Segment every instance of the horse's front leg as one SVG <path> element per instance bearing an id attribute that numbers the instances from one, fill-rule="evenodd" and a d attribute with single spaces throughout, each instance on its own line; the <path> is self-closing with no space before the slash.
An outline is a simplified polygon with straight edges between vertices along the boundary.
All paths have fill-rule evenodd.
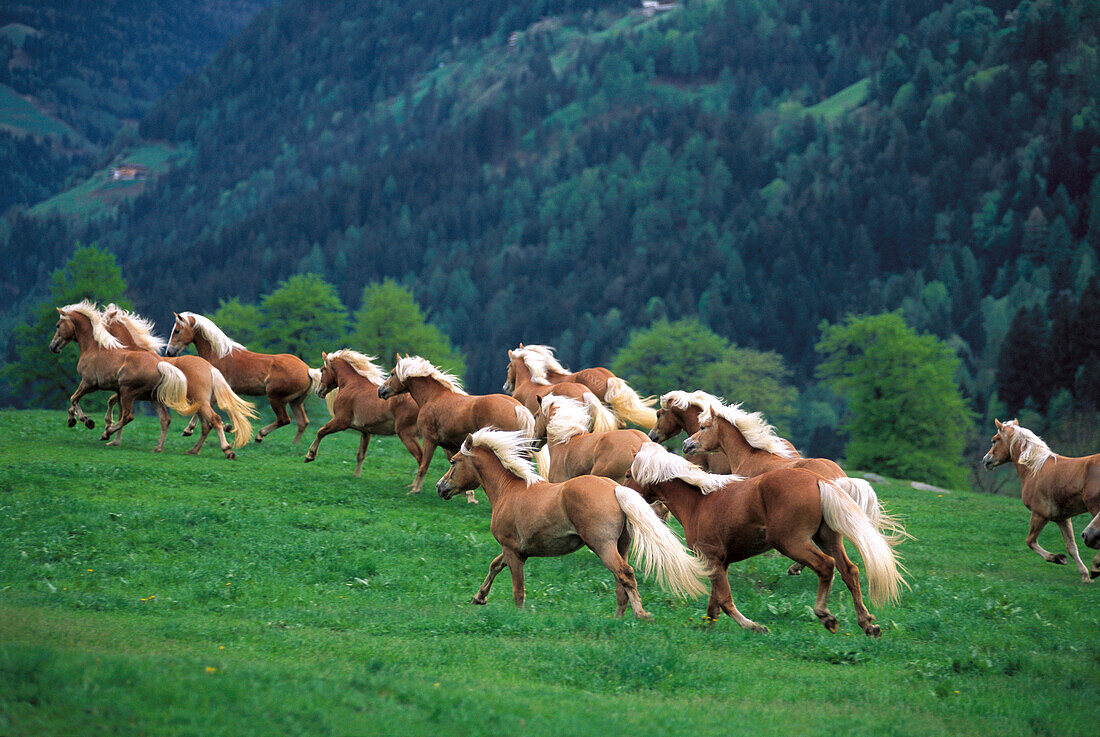
<path id="1" fill-rule="evenodd" d="M 290 403 L 290 408 L 293 415 L 297 430 L 291 443 L 298 443 L 309 424 L 308 418 L 304 408 L 304 396 Z"/>
<path id="2" fill-rule="evenodd" d="M 741 628 L 761 633 L 769 633 L 768 627 L 756 623 L 746 617 L 738 610 L 733 601 L 726 568 L 722 567 L 711 575 L 712 600 L 717 602 L 722 611 L 735 620 Z"/>
<path id="3" fill-rule="evenodd" d="M 1091 584 L 1093 578 L 1081 558 L 1073 534 L 1072 523 L 1070 519 L 1066 519 L 1056 523 L 1063 537 L 1067 551 L 1075 563 L 1084 583 Z"/>
<path id="4" fill-rule="evenodd" d="M 329 434 L 345 430 L 349 427 L 349 424 L 345 421 L 334 418 L 318 429 L 314 440 L 309 447 L 305 456 L 304 463 L 312 462 L 316 457 L 321 439 Z"/>
<path id="5" fill-rule="evenodd" d="M 471 603 L 475 605 L 482 605 L 486 604 L 488 594 L 496 577 L 506 567 L 505 556 L 503 552 L 491 562 L 488 575 L 479 589 L 473 598 Z"/>
<path id="6" fill-rule="evenodd" d="M 94 421 L 86 416 L 79 404 L 82 397 L 94 390 L 94 386 L 82 378 L 76 390 L 70 398 L 70 405 L 68 411 L 68 426 L 73 427 L 78 421 L 83 423 L 89 429 L 94 428 Z"/>
<path id="7" fill-rule="evenodd" d="M 372 435 L 368 432 L 362 432 L 356 458 L 356 465 L 354 475 L 357 478 L 361 477 L 361 470 L 369 444 Z"/>
<path id="8" fill-rule="evenodd" d="M 413 494 L 420 493 L 425 476 L 437 446 L 434 438 L 425 436 L 423 443 L 423 451 L 418 465 L 418 469 L 416 475 L 408 493 Z"/>
<path id="9" fill-rule="evenodd" d="M 1037 539 L 1041 531 L 1045 526 L 1049 520 L 1033 512 L 1031 516 L 1029 527 L 1029 531 L 1025 542 L 1028 547 L 1040 555 L 1045 561 L 1060 565 L 1066 564 L 1068 560 L 1066 554 L 1053 554 L 1047 551 L 1038 544 Z"/>
<path id="10" fill-rule="evenodd" d="M 524 565 L 525 559 L 518 553 L 508 549 L 504 549 L 503 553 L 505 561 L 510 570 L 513 587 L 513 596 L 515 604 L 518 608 L 523 609 L 525 602 L 524 569 Z"/>
<path id="11" fill-rule="evenodd" d="M 119 388 L 119 402 L 120 412 L 119 419 L 106 428 L 100 438 L 105 441 L 110 439 L 111 436 L 120 430 L 134 418 L 133 407 L 135 399 L 132 392 L 124 388 Z"/>
<path id="12" fill-rule="evenodd" d="M 195 426 L 200 420 L 199 415 L 195 413 L 191 418 L 189 422 L 182 432 L 182 437 L 188 437 L 192 435 L 194 431 Z"/>

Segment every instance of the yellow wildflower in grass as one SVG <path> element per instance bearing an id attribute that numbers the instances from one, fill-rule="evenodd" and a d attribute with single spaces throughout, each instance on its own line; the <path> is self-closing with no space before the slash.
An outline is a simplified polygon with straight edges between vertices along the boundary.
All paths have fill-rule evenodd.
<path id="1" fill-rule="evenodd" d="M 212 674 L 216 672 L 217 668 L 212 666 L 208 666 L 204 669 L 207 673 Z"/>

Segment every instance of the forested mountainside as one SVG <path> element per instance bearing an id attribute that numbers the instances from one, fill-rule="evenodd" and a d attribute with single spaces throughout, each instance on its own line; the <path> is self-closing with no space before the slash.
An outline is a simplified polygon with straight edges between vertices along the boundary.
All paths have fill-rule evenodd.
<path id="1" fill-rule="evenodd" d="M 470 387 L 481 392 L 499 387 L 505 349 L 521 341 L 554 343 L 568 365 L 605 364 L 635 327 L 692 314 L 738 344 L 781 352 L 801 385 L 811 381 L 820 321 L 901 308 L 909 324 L 948 339 L 963 359 L 962 385 L 980 413 L 1015 363 L 1034 361 L 1034 348 L 1016 354 L 1004 338 L 1022 308 L 1045 340 L 1054 316 L 1077 326 L 1090 313 L 1100 236 L 1100 19 L 1095 2 L 731 0 L 689 1 L 650 16 L 623 2 L 312 2 L 289 0 L 262 13 L 204 69 L 158 102 L 140 123 L 143 138 L 191 145 L 195 154 L 111 218 L 89 224 L 11 216 L 2 240 L 18 281 L 34 273 L 26 244 L 48 240 L 58 261 L 77 239 L 106 246 L 118 255 L 137 307 L 161 321 L 180 309 L 212 311 L 223 298 L 255 299 L 295 272 L 314 271 L 335 285 L 351 310 L 364 284 L 390 275 L 403 281 L 468 357 Z M 1094 346 L 1074 346 L 1057 386 L 1084 403 Z"/>
<path id="2" fill-rule="evenodd" d="M 159 97 L 200 68 L 266 4 L 268 0 L 118 0 L 111 2 L 76 2 L 72 0 L 28 0 L 0 4 L 0 213 L 13 204 L 30 205 L 58 191 L 68 176 L 91 164 L 125 124 L 135 125 Z"/>

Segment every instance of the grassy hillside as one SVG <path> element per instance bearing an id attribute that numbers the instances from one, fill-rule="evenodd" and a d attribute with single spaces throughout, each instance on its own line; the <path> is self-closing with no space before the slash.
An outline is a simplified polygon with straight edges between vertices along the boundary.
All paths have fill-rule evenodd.
<path id="1" fill-rule="evenodd" d="M 740 609 L 772 629 L 770 636 L 745 634 L 728 621 L 702 623 L 703 601 L 679 602 L 643 582 L 642 596 L 655 622 L 615 621 L 611 577 L 588 551 L 527 565 L 527 611 L 513 609 L 507 579 L 499 580 L 485 608 L 468 605 L 497 549 L 488 531 L 489 506 L 404 494 L 414 463 L 396 441 L 374 440 L 360 480 L 351 477 L 356 439 L 347 433 L 326 439 L 315 464 L 302 464 L 305 446 L 291 446 L 289 428 L 227 463 L 209 446 L 199 458 L 186 456 L 177 421 L 165 455 L 151 454 L 155 422 L 139 416 L 119 449 L 98 447 L 97 432 L 66 428 L 61 412 L 0 412 L 0 534 L 9 553 L 0 557 L 0 732 L 6 735 L 485 734 L 694 734 L 815 735 L 1082 734 L 1093 725 L 1100 692 L 1097 593 L 1068 568 L 1047 565 L 1022 545 L 1028 515 L 1018 501 L 963 492 L 937 494 L 886 482 L 877 491 L 917 538 L 903 547 L 912 587 L 898 608 L 874 608 L 885 634 L 876 642 L 860 635 L 839 578 L 830 603 L 843 624 L 837 636 L 823 630 L 809 611 L 815 586 L 809 577 L 787 578 L 785 559 L 767 555 L 733 566 L 733 591 Z M 1057 532 L 1048 529 L 1041 542 L 1051 550 L 1061 549 Z M 440 457 L 429 478 L 444 471 Z"/>

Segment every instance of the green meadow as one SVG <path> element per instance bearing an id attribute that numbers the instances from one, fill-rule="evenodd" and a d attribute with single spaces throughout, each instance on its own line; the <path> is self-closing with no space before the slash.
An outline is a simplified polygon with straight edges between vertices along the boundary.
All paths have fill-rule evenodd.
<path id="1" fill-rule="evenodd" d="M 5 735 L 699 735 L 1079 735 L 1093 732 L 1100 712 L 1100 589 L 1082 584 L 1072 567 L 1049 565 L 1023 546 L 1028 514 L 1018 500 L 959 491 L 939 495 L 894 481 L 876 485 L 881 498 L 916 537 L 902 546 L 910 587 L 899 606 L 871 608 L 884 628 L 882 640 L 868 640 L 855 625 L 850 599 L 837 576 L 830 602 L 842 629 L 832 636 L 811 615 L 815 578 L 786 576 L 787 560 L 770 554 L 732 566 L 734 600 L 745 614 L 772 629 L 768 636 L 743 632 L 728 619 L 706 624 L 703 600 L 677 601 L 645 581 L 640 592 L 655 621 L 616 620 L 612 577 L 589 551 L 528 562 L 526 610 L 515 610 L 504 573 L 483 608 L 468 604 L 498 549 L 489 533 L 489 505 L 439 500 L 432 486 L 446 466 L 439 453 L 422 495 L 405 494 L 415 463 L 392 437 L 372 441 L 361 480 L 352 477 L 357 437 L 348 432 L 325 439 L 314 464 L 301 461 L 324 412 L 316 408 L 303 444 L 292 446 L 289 426 L 226 462 L 210 440 L 200 457 L 183 455 L 192 442 L 177 435 L 184 423 L 176 417 L 165 453 L 152 454 L 157 423 L 142 415 L 125 431 L 122 448 L 101 447 L 97 429 L 67 428 L 62 411 L 0 411 L 0 734 Z M 1063 550 L 1053 525 L 1040 538 L 1045 548 Z"/>

